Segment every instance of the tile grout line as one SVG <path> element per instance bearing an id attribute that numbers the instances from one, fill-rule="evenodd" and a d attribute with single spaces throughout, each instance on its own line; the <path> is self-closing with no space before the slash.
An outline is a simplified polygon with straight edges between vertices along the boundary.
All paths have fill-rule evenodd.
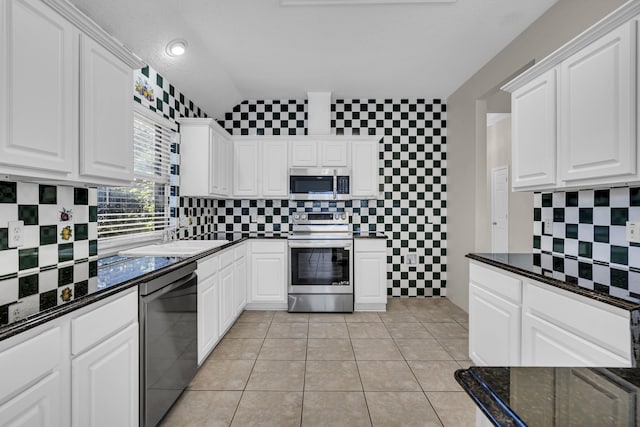
<path id="1" fill-rule="evenodd" d="M 356 366 L 356 369 L 358 373 L 358 376 L 362 390 L 363 396 L 369 417 L 370 425 L 373 426 L 373 422 L 371 413 L 364 388 L 364 384 L 363 384 L 358 363 L 353 346 L 351 335 L 347 324 L 347 332 L 349 339 L 349 343 L 351 346 L 352 351 L 354 356 L 354 362 Z"/>

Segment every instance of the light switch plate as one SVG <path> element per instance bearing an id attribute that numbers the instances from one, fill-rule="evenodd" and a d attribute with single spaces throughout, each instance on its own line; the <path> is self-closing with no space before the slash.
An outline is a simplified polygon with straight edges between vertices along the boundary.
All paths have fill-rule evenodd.
<path id="1" fill-rule="evenodd" d="M 543 220 L 543 235 L 553 235 L 553 219 L 545 219 L 547 220 Z"/>
<path id="2" fill-rule="evenodd" d="M 626 221 L 626 240 L 629 242 L 640 243 L 640 222 L 630 221 Z"/>

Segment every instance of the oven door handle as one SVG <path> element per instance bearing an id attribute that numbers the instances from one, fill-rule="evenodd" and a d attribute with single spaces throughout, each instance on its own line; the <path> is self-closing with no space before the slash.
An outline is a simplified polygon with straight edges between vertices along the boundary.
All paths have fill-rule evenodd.
<path id="1" fill-rule="evenodd" d="M 334 168 L 333 185 L 333 199 L 336 200 L 337 196 L 337 178 L 336 171 Z"/>
<path id="2" fill-rule="evenodd" d="M 342 248 L 350 251 L 353 245 L 352 242 L 341 242 L 338 240 L 321 241 L 320 240 L 316 241 L 307 242 L 293 241 L 288 241 L 288 248 Z"/>

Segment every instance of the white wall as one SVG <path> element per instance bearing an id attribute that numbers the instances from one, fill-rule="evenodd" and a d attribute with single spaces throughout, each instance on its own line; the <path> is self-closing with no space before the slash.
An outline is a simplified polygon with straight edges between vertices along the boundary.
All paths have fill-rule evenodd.
<path id="1" fill-rule="evenodd" d="M 583 31 L 591 25 L 624 3 L 624 0 L 559 0 L 558 2 L 484 66 L 447 99 L 448 118 L 447 123 L 448 177 L 448 232 L 447 236 L 448 264 L 447 297 L 463 309 L 468 310 L 468 264 L 465 255 L 486 245 L 486 232 L 476 212 L 487 212 L 486 194 L 486 126 L 487 98 L 508 78 L 533 60 L 538 61 Z"/>

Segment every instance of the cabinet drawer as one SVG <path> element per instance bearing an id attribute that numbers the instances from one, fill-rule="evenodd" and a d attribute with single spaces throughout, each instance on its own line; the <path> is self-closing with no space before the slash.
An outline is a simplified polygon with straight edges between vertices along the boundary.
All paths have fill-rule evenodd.
<path id="1" fill-rule="evenodd" d="M 132 292 L 128 294 L 80 316 L 71 320 L 71 332 L 72 354 L 76 355 L 86 350 L 92 346 L 125 327 L 131 323 L 137 322 L 138 314 L 138 297 L 137 292 Z"/>
<path id="2" fill-rule="evenodd" d="M 233 249 L 234 251 L 234 259 L 237 260 L 246 256 L 247 250 L 247 245 L 246 243 L 242 243 Z"/>
<path id="3" fill-rule="evenodd" d="M 10 348 L 0 353 L 0 397 L 0 402 L 5 400 L 8 396 L 21 390 L 39 378 L 54 370 L 60 363 L 62 339 L 62 331 L 60 327 L 56 327 L 40 334 L 30 339 L 14 345 Z"/>
<path id="4" fill-rule="evenodd" d="M 473 263 L 470 263 L 470 281 L 475 284 L 507 299 L 517 304 L 521 304 L 522 300 L 522 281 L 518 279 L 496 271 L 490 268 Z"/>
<path id="5" fill-rule="evenodd" d="M 221 254 L 219 255 L 220 259 L 220 269 L 222 269 L 232 264 L 234 260 L 234 250 L 232 249 L 228 249 Z"/>
<path id="6" fill-rule="evenodd" d="M 284 253 L 285 249 L 286 241 L 266 240 L 255 240 L 251 242 L 251 249 L 252 253 Z"/>
<path id="7" fill-rule="evenodd" d="M 630 321 L 628 312 L 596 301 L 539 283 L 526 283 L 525 287 L 524 306 L 525 313 L 530 313 L 559 327 L 620 355 L 630 358 L 631 343 L 630 328 Z"/>
<path id="8" fill-rule="evenodd" d="M 217 273 L 219 268 L 219 259 L 218 254 L 202 260 L 197 261 L 197 273 L 199 281 L 203 280 Z"/>

